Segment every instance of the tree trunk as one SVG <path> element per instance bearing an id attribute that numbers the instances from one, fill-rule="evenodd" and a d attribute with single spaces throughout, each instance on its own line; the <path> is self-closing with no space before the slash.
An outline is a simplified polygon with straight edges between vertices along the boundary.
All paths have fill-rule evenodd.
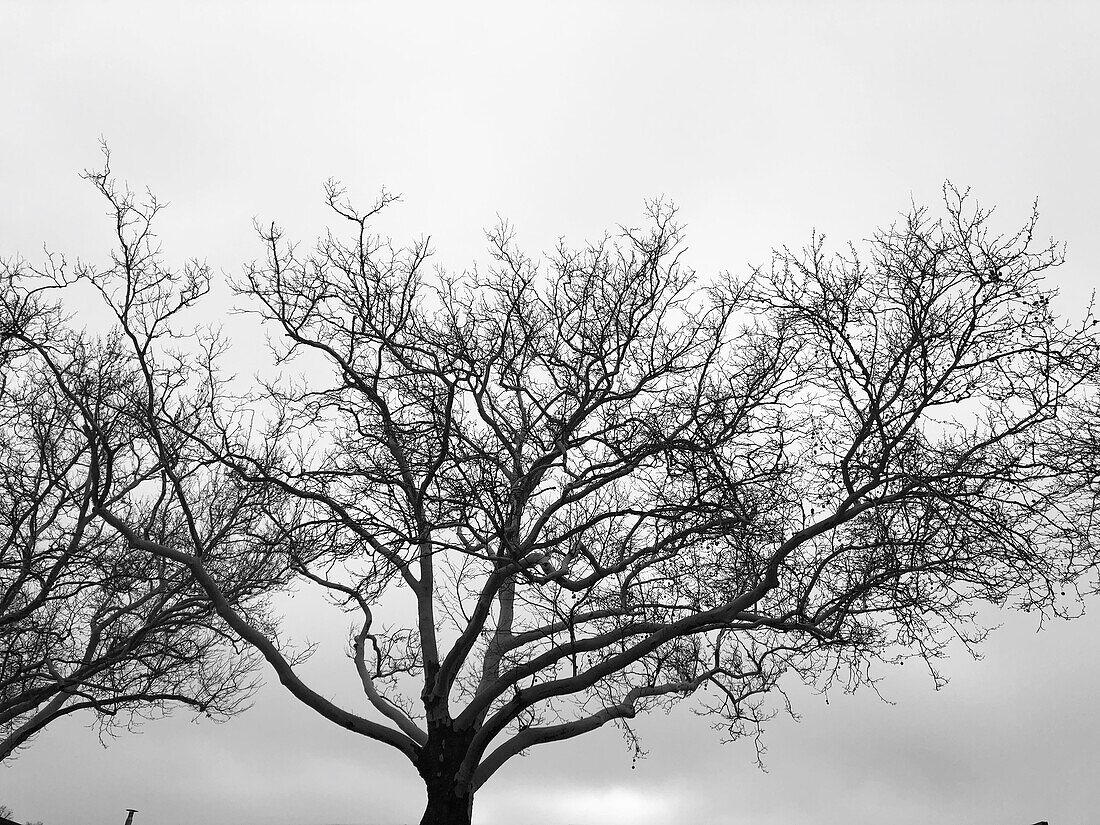
<path id="1" fill-rule="evenodd" d="M 472 732 L 457 731 L 449 724 L 429 725 L 429 739 L 421 754 L 417 767 L 426 784 L 427 796 L 427 805 L 420 825 L 470 825 L 472 814 L 473 790 L 470 781 L 460 781 L 458 775 L 460 766 L 465 756 L 472 737 Z"/>
<path id="2" fill-rule="evenodd" d="M 434 787 L 428 784 L 428 801 L 420 825 L 471 825 L 473 794 L 472 789 L 467 789 L 461 794 L 452 782 L 446 786 Z"/>

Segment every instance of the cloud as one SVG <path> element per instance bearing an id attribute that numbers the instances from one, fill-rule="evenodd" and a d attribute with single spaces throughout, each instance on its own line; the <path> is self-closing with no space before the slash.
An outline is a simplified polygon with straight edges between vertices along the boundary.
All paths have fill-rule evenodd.
<path id="1" fill-rule="evenodd" d="M 649 789 L 618 784 L 584 787 L 554 781 L 545 786 L 529 783 L 514 783 L 505 790 L 475 804 L 475 825 L 502 825 L 520 822 L 530 825 L 657 825 L 678 821 L 686 803 L 677 793 L 663 789 Z"/>

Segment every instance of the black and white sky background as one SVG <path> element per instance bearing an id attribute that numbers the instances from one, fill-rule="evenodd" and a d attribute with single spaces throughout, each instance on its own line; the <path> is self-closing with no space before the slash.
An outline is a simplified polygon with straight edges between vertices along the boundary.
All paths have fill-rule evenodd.
<path id="1" fill-rule="evenodd" d="M 691 247 L 686 259 L 702 276 L 764 262 L 773 245 L 802 245 L 815 227 L 838 244 L 866 237 L 916 202 L 935 205 L 944 179 L 968 187 L 1006 229 L 1023 221 L 1039 196 L 1043 231 L 1067 242 L 1069 263 L 1054 273 L 1068 312 L 1080 307 L 1096 284 L 1100 261 L 1100 6 L 1087 2 L 762 3 L 719 2 L 395 3 L 74 3 L 1 1 L 0 6 L 0 255 L 36 257 L 43 246 L 95 260 L 108 254 L 111 226 L 80 169 L 99 164 L 98 138 L 109 141 L 119 175 L 171 202 L 159 229 L 169 260 L 198 257 L 231 274 L 262 253 L 251 220 L 276 220 L 307 242 L 326 225 L 320 184 L 334 175 L 365 203 L 383 184 L 405 196 L 381 228 L 401 239 L 430 233 L 439 265 L 460 270 L 482 255 L 484 229 L 507 216 L 528 251 L 550 250 L 559 236 L 578 242 L 640 218 L 644 199 L 664 194 L 679 204 Z M 1100 817 L 1100 622 L 1100 601 L 1085 618 L 1037 633 L 1034 618 L 1008 615 L 976 664 L 960 648 L 945 669 L 952 683 L 939 693 L 914 664 L 885 674 L 881 693 L 823 699 L 792 687 L 801 722 L 778 718 L 766 734 L 768 774 L 757 770 L 751 740 L 727 745 L 687 708 L 637 723 L 650 757 L 630 771 L 630 751 L 614 729 L 542 748 L 508 764 L 477 796 L 475 823 L 618 825 L 844 823 L 1088 824 Z M 420 778 L 388 749 L 334 728 L 272 686 L 260 692 L 252 711 L 222 726 L 174 717 L 102 746 L 80 718 L 56 724 L 0 773 L 0 798 L 22 819 L 93 825 L 121 822 L 126 807 L 139 808 L 138 825 L 305 825 L 415 822 L 424 804 Z M 354 673 L 341 661 L 345 627 L 302 595 L 288 604 L 289 635 L 322 643 L 307 671 L 337 697 L 352 697 Z M 245 374 L 265 357 L 254 336 L 242 335 L 234 357 Z"/>

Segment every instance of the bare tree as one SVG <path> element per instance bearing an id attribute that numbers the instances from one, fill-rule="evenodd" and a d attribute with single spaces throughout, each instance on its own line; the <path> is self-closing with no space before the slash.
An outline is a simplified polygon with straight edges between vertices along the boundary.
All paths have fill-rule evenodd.
<path id="1" fill-rule="evenodd" d="M 511 757 L 537 745 L 628 722 L 637 714 L 690 697 L 732 737 L 760 730 L 784 677 L 850 689 L 873 680 L 876 664 L 918 656 L 933 672 L 952 637 L 972 646 L 986 635 L 977 612 L 982 602 L 1070 616 L 1096 568 L 1095 478 L 1058 452 L 1068 433 L 1062 411 L 1092 391 L 1098 371 L 1092 314 L 1075 327 L 1054 317 L 1042 272 L 1060 261 L 1059 249 L 1034 242 L 1034 217 L 1011 237 L 991 234 L 989 215 L 949 188 L 942 220 L 918 209 L 856 251 L 828 256 L 819 237 L 803 252 L 782 251 L 749 278 L 700 286 L 681 260 L 682 238 L 671 208 L 652 204 L 646 226 L 577 250 L 563 245 L 542 265 L 519 252 L 507 226 L 490 233 L 492 264 L 460 276 L 428 271 L 426 242 L 400 249 L 371 233 L 370 221 L 393 197 L 359 213 L 331 183 L 327 201 L 350 233 L 330 233 L 303 255 L 273 226 L 261 230 L 267 260 L 247 268 L 237 287 L 270 329 L 280 376 L 248 395 L 219 370 L 220 338 L 197 338 L 195 371 L 168 345 L 173 309 L 200 296 L 174 287 L 155 253 L 123 231 L 114 267 L 93 274 L 138 377 L 127 437 L 155 468 L 160 505 L 180 514 L 174 531 L 153 531 L 145 497 L 108 481 L 118 444 L 91 402 L 81 406 L 92 449 L 91 512 L 148 557 L 185 567 L 227 625 L 263 656 L 290 692 L 332 723 L 395 747 L 417 768 L 428 789 L 423 823 L 469 823 L 474 793 Z M 224 579 L 229 563 L 274 587 L 295 579 L 316 585 L 354 618 L 348 650 L 364 695 L 364 708 L 342 709 L 305 682 L 272 627 L 237 604 Z M 261 501 L 222 552 L 210 552 L 211 508 L 224 505 L 191 477 L 224 472 Z M 102 174 L 94 178 L 124 227 L 137 207 Z"/>
<path id="2" fill-rule="evenodd" d="M 182 706 L 218 719 L 240 712 L 253 690 L 256 656 L 229 631 L 185 567 L 136 549 L 93 515 L 96 506 L 124 506 L 129 519 L 141 518 L 147 537 L 165 542 L 178 531 L 180 515 L 174 499 L 164 496 L 165 468 L 143 449 L 132 422 L 137 380 L 128 351 L 117 337 L 96 338 L 66 330 L 65 319 L 45 296 L 67 281 L 63 265 L 37 272 L 18 261 L 2 265 L 4 291 L 0 311 L 0 663 L 0 759 L 8 758 L 53 720 L 78 711 L 94 710 L 103 733 Z M 234 488 L 222 472 L 199 482 L 213 519 L 228 537 L 246 512 L 217 512 L 231 501 Z M 227 598 L 241 609 L 261 603 L 270 587 L 242 576 L 227 576 L 219 583 Z M 196 461 L 183 482 L 195 485 L 204 464 Z"/>

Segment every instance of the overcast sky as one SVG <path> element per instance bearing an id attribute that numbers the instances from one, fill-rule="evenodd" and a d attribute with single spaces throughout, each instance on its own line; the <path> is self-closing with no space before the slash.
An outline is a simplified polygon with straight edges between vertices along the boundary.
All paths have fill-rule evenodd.
<path id="1" fill-rule="evenodd" d="M 972 190 L 1006 228 L 1024 220 L 1038 195 L 1044 231 L 1068 243 L 1069 264 L 1054 273 L 1071 308 L 1087 298 L 1100 268 L 1099 60 L 1096 3 L 649 3 L 69 3 L 0 1 L 0 256 L 37 257 L 43 245 L 102 261 L 111 241 L 103 205 L 77 173 L 99 162 L 97 140 L 109 140 L 118 174 L 172 202 L 159 228 L 170 260 L 198 257 L 231 274 L 263 252 L 251 228 L 253 218 L 277 221 L 307 241 L 325 226 L 320 184 L 335 175 L 366 202 L 383 184 L 405 196 L 384 227 L 400 238 L 431 234 L 438 264 L 461 270 L 482 253 L 485 229 L 505 215 L 530 251 L 548 250 L 560 235 L 578 242 L 640 218 L 644 199 L 664 194 L 677 202 L 689 230 L 688 262 L 703 275 L 763 262 L 771 246 L 805 243 L 814 227 L 838 242 L 866 237 L 915 202 L 934 203 L 946 178 Z M 801 723 L 779 718 L 766 735 L 768 774 L 757 770 L 752 741 L 726 744 L 688 709 L 637 723 L 650 756 L 631 771 L 630 751 L 614 729 L 538 749 L 504 767 L 476 797 L 474 822 L 587 825 L 964 823 L 973 825 L 1093 823 L 1100 807 L 1099 602 L 1090 617 L 1035 633 L 1034 619 L 1008 616 L 978 664 L 959 651 L 946 668 L 952 684 L 937 693 L 913 664 L 886 674 L 881 693 L 823 699 L 792 689 Z M 416 822 L 424 805 L 420 778 L 394 751 L 338 729 L 287 698 L 277 685 L 263 689 L 250 712 L 224 725 L 191 724 L 184 713 L 102 746 L 80 718 L 54 725 L 0 774 L 0 798 L 20 819 L 60 825 L 120 825 L 128 807 L 140 809 L 135 825 L 306 825 Z M 339 660 L 346 629 L 302 597 L 291 605 L 288 633 L 323 643 L 308 671 L 332 694 L 346 696 L 354 673 Z M 246 341 L 237 356 L 244 365 L 257 355 Z"/>

